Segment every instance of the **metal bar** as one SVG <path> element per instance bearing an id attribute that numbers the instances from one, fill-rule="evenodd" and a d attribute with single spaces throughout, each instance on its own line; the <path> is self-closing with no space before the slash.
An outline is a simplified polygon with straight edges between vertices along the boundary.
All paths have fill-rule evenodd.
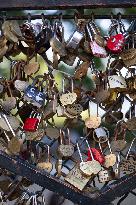
<path id="1" fill-rule="evenodd" d="M 93 204 L 94 199 L 92 199 L 87 196 L 83 195 L 84 194 L 77 189 L 67 183 L 63 182 L 55 177 L 50 176 L 50 175 L 43 171 L 41 171 L 37 169 L 33 166 L 23 160 L 19 159 L 20 158 L 15 158 L 4 153 L 5 152 L 0 151 L 0 167 L 1 167 L 8 170 L 13 173 L 27 178 L 29 180 L 41 186 L 42 187 L 46 188 L 49 190 L 64 196 L 64 197 L 73 201 L 74 202 L 79 204 L 80 205 L 84 205 L 84 204 L 88 205 Z"/>
<path id="2" fill-rule="evenodd" d="M 101 205 L 99 204 L 109 205 L 111 201 L 113 201 L 115 198 L 120 197 L 127 193 L 136 188 L 136 182 L 135 184 L 136 178 L 136 172 L 130 175 L 123 177 L 120 179 L 102 189 L 99 194 L 97 192 L 97 195 L 93 194 L 92 197 L 85 195 L 85 193 L 80 191 L 67 183 L 63 182 L 55 177 L 50 176 L 50 175 L 43 171 L 41 171 L 36 168 L 23 160 L 19 159 L 20 158 L 10 156 L 5 153 L 1 151 L 0 152 L 0 167 L 6 169 L 15 174 L 25 177 L 29 180 L 41 186 L 59 194 L 64 196 L 66 198 L 71 200 L 75 203 L 82 205 L 86 204 L 87 205 Z"/>
<path id="3" fill-rule="evenodd" d="M 8 16 L 7 14 L 6 19 L 9 20 L 26 20 L 28 19 L 28 15 L 18 16 Z M 94 15 L 94 18 L 97 19 L 111 19 L 111 15 Z M 123 20 L 124 19 L 136 19 L 136 14 L 131 14 L 129 15 L 123 15 L 121 16 Z M 45 17 L 45 19 L 58 19 L 59 16 L 57 15 L 44 15 Z M 42 19 L 42 16 L 40 15 L 31 15 L 31 20 L 40 19 Z M 64 15 L 63 14 L 62 19 L 74 19 L 74 15 Z M 88 19 L 90 19 L 93 17 L 90 15 L 83 15 L 78 18 Z M 6 17 L 1 15 L 0 18 L 0 20 L 3 20 L 4 17 Z M 117 15 L 113 15 L 113 18 L 117 18 Z"/>
<path id="4" fill-rule="evenodd" d="M 0 10 L 14 10 L 12 9 L 18 10 L 25 9 L 33 10 L 54 9 L 76 9 L 83 8 L 81 9 L 96 8 L 118 8 L 135 7 L 136 5 L 136 1 L 134 0 L 121 0 L 123 1 L 117 0 L 73 0 L 75 1 L 71 0 L 28 0 L 30 1 L 22 0 L 0 0 Z"/>
<path id="5" fill-rule="evenodd" d="M 113 183 L 107 186 L 103 189 L 101 191 L 100 195 L 97 195 L 97 199 L 95 200 L 96 204 L 99 202 L 101 202 L 101 204 L 105 204 L 105 202 L 110 201 L 110 202 L 114 200 L 118 197 L 120 197 L 128 193 L 132 190 L 136 188 L 136 182 L 135 184 L 136 176 L 136 172 L 133 173 L 133 174 L 123 177 L 119 179 Z"/>
<path id="6" fill-rule="evenodd" d="M 125 194 L 118 202 L 117 205 L 119 205 L 128 197 L 129 193 Z"/>
<path id="7" fill-rule="evenodd" d="M 136 193 L 134 191 L 130 191 L 130 193 L 136 197 Z"/>

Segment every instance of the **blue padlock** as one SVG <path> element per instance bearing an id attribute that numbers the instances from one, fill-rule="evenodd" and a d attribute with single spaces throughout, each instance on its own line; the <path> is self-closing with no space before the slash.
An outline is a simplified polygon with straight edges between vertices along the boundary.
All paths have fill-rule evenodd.
<path id="1" fill-rule="evenodd" d="M 45 76 L 40 76 L 42 75 L 38 76 L 34 79 L 34 80 L 32 84 L 28 86 L 24 92 L 24 100 L 26 100 L 30 102 L 34 105 L 40 108 L 40 107 L 44 106 L 47 100 L 46 101 L 47 96 L 46 94 L 40 91 L 39 91 L 37 87 L 35 87 L 35 85 L 39 80 L 39 78 L 43 78 Z"/>

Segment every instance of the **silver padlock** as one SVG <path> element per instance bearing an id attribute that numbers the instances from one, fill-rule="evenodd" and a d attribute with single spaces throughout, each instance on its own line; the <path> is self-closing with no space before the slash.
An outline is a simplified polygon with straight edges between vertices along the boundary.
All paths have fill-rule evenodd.
<path id="1" fill-rule="evenodd" d="M 72 49 L 76 50 L 78 47 L 81 41 L 84 37 L 84 33 L 81 31 L 77 29 L 78 30 L 75 30 L 73 34 L 72 34 L 67 42 L 66 47 L 66 48 L 71 49 Z"/>

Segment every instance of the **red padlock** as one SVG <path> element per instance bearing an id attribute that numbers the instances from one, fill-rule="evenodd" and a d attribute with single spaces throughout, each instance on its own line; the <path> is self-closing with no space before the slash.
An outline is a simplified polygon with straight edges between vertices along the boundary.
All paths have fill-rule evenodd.
<path id="1" fill-rule="evenodd" d="M 116 34 L 116 35 L 109 37 L 109 39 L 107 41 L 107 45 L 106 46 L 107 50 L 111 52 L 112 53 L 116 54 L 121 52 L 125 44 L 125 36 L 122 34 Z"/>
<path id="2" fill-rule="evenodd" d="M 35 132 L 37 129 L 39 125 L 41 118 L 40 114 L 32 112 L 29 118 L 26 119 L 24 123 L 23 129 L 24 131 Z"/>
<path id="3" fill-rule="evenodd" d="M 105 158 L 101 152 L 100 149 L 92 148 L 91 149 L 92 153 L 95 160 L 99 162 L 100 164 L 104 164 L 105 160 Z M 92 159 L 89 149 L 88 151 L 88 157 L 87 161 L 92 161 Z"/>

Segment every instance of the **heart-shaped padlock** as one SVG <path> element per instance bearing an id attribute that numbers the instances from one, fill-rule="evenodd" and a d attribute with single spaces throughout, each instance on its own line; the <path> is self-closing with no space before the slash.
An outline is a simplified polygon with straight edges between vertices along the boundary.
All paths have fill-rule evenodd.
<path id="1" fill-rule="evenodd" d="M 107 45 L 106 46 L 108 51 L 109 51 L 116 54 L 116 53 L 120 53 L 122 50 L 125 43 L 125 38 L 123 34 L 117 34 L 115 35 L 110 37 L 107 41 Z"/>

